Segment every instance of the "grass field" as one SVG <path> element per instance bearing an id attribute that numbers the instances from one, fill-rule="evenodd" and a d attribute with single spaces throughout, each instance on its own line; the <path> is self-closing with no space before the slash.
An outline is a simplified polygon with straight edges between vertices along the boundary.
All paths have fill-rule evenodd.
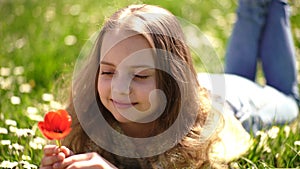
<path id="1" fill-rule="evenodd" d="M 167 0 L 163 1 L 155 0 L 147 0 L 143 1 L 135 0 L 120 1 L 114 0 L 92 0 L 86 1 L 76 0 L 54 1 L 24 0 L 0 0 L 0 132 L 0 168 L 38 168 L 42 154 L 41 149 L 46 143 L 37 129 L 37 121 L 41 120 L 45 112 L 62 107 L 65 100 L 68 96 L 68 92 L 61 91 L 60 89 L 68 86 L 73 72 L 73 67 L 82 47 L 90 36 L 101 27 L 103 20 L 117 9 L 133 3 L 144 3 L 155 4 L 166 8 L 177 16 L 185 19 L 198 26 L 201 31 L 210 41 L 217 55 L 223 60 L 227 42 L 235 19 L 235 9 L 237 4 L 235 0 L 209 1 L 199 0 L 175 1 Z M 231 168 L 295 168 L 300 166 L 300 118 L 292 124 L 285 126 L 272 128 L 270 132 L 263 132 L 254 141 L 253 146 L 248 153 L 230 164 Z M 292 2 L 291 24 L 296 48 L 298 63 L 300 55 L 300 0 Z M 198 70 L 202 70 L 200 64 L 195 58 L 195 64 Z"/>

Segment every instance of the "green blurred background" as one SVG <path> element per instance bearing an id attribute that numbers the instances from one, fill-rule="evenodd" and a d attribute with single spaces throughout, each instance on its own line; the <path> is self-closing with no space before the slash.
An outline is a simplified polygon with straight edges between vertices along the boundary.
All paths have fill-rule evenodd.
<path id="1" fill-rule="evenodd" d="M 27 0 L 0 0 L 0 66 L 5 67 L 24 65 L 25 73 L 27 78 L 34 81 L 37 89 L 50 89 L 57 78 L 63 75 L 63 73 L 72 71 L 73 66 L 82 47 L 91 34 L 100 28 L 104 19 L 120 8 L 133 3 L 146 3 L 159 5 L 169 10 L 175 15 L 185 19 L 198 26 L 203 33 L 212 43 L 219 57 L 223 57 L 226 49 L 226 44 L 231 32 L 231 29 L 235 19 L 236 0 L 209 1 L 199 0 L 179 0 L 175 1 L 169 0 L 160 1 L 156 0 L 141 1 L 133 0 L 124 1 L 110 0 L 92 0 L 83 1 L 79 0 L 51 1 Z M 295 42 L 297 49 L 297 56 L 299 56 L 300 40 L 300 28 L 299 1 L 294 1 L 292 5 L 292 11 L 291 20 Z"/>
<path id="2" fill-rule="evenodd" d="M 227 42 L 236 18 L 235 12 L 237 5 L 237 0 L 149 0 L 142 1 L 138 0 L 129 0 L 125 1 L 115 0 L 6 0 L 0 0 L 0 80 L 1 84 L 0 95 L 0 129 L 11 127 L 6 123 L 7 119 L 17 120 L 16 128 L 29 128 L 38 133 L 34 136 L 21 138 L 8 129 L 8 134 L 0 134 L 0 140 L 10 140 L 25 146 L 23 153 L 31 157 L 28 161 L 39 166 L 41 155 L 41 150 L 28 145 L 31 140 L 42 135 L 35 130 L 37 122 L 27 115 L 36 107 L 39 115 L 43 115 L 51 102 L 46 102 L 43 93 L 53 94 L 56 101 L 64 101 L 69 95 L 69 91 L 61 92 L 61 88 L 69 86 L 75 62 L 83 46 L 92 34 L 100 29 L 104 20 L 118 9 L 134 3 L 138 4 L 142 3 L 159 5 L 169 10 L 175 15 L 184 19 L 198 26 L 202 33 L 208 38 L 217 54 L 223 62 Z M 284 128 L 280 129 L 280 137 L 267 143 L 273 150 L 267 151 L 260 146 L 260 139 L 258 139 L 248 155 L 238 160 L 238 165 L 244 167 L 256 166 L 261 167 L 267 166 L 272 167 L 294 167 L 300 165 L 299 147 L 294 142 L 300 140 L 299 131 L 299 119 L 296 123 L 290 127 L 294 134 L 287 137 Z M 299 64 L 300 48 L 300 0 L 291 1 L 291 23 L 296 49 L 297 60 Z M 0 162 L 4 160 L 20 161 L 20 153 L 10 152 L 10 148 L 0 144 Z M 30 85 L 30 92 L 22 92 L 19 87 L 24 83 Z M 195 59 L 195 64 L 198 70 L 202 70 L 199 60 Z M 25 70 L 18 73 L 15 68 L 20 66 Z M 15 96 L 20 97 L 20 103 L 14 102 Z M 7 74 L 7 67 L 11 72 Z M 259 70 L 259 77 L 263 74 Z"/>

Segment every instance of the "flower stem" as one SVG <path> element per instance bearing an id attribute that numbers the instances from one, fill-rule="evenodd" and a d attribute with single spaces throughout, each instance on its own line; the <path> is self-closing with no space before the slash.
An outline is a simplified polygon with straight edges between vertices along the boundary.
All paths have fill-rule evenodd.
<path id="1" fill-rule="evenodd" d="M 56 143 L 60 149 L 61 146 L 61 140 L 56 140 Z"/>

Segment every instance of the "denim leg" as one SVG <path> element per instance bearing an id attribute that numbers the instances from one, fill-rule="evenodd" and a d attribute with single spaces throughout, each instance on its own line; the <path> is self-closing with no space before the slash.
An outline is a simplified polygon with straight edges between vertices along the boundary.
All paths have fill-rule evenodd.
<path id="1" fill-rule="evenodd" d="M 264 30 L 262 36 L 261 46 L 259 50 L 262 61 L 263 69 L 265 76 L 267 84 L 273 87 L 287 95 L 291 95 L 297 99 L 298 97 L 297 73 L 296 64 L 296 56 L 291 31 L 289 17 L 289 6 L 286 1 L 282 0 L 273 0 L 269 6 L 268 13 Z"/>
<path id="2" fill-rule="evenodd" d="M 198 76 L 199 83 L 210 92 L 212 106 L 221 112 L 232 112 L 246 130 L 246 131 L 255 133 L 260 130 L 267 129 L 273 125 L 282 125 L 291 123 L 298 116 L 299 112 L 296 102 L 291 96 L 288 96 L 274 88 L 269 86 L 261 86 L 252 81 L 237 75 L 227 74 L 215 74 L 199 73 Z M 224 99 L 225 101 L 223 106 Z"/>
<path id="3" fill-rule="evenodd" d="M 271 1 L 269 0 L 239 0 L 239 5 L 237 11 L 237 20 L 234 26 L 233 30 L 227 49 L 225 59 L 225 73 L 240 75 L 253 81 L 255 80 L 257 60 L 258 56 L 258 51 L 260 40 L 261 33 L 264 26 L 268 3 Z"/>

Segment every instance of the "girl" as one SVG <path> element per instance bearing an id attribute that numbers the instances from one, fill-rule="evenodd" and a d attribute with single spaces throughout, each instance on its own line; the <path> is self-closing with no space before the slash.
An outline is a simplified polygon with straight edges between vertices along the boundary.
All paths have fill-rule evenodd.
<path id="1" fill-rule="evenodd" d="M 176 17 L 164 9 L 155 6 L 145 5 L 133 5 L 114 13 L 104 25 L 96 40 L 94 47 L 86 64 L 82 66 L 74 81 L 71 104 L 68 108 L 73 120 L 72 133 L 62 142 L 66 147 L 59 149 L 55 146 L 45 146 L 45 155 L 41 163 L 41 168 L 70 168 L 74 167 L 87 168 L 167 168 L 198 167 L 210 164 L 209 149 L 216 138 L 215 134 L 220 123 L 205 125 L 210 112 L 214 116 L 214 112 L 210 108 L 208 99 L 205 90 L 199 86 L 188 47 L 184 42 L 184 36 Z M 204 136 L 201 132 L 206 125 L 208 129 Z M 78 155 L 69 156 L 74 153 Z"/>
<path id="2" fill-rule="evenodd" d="M 210 85 L 206 85 L 207 76 L 201 75 L 197 76 L 192 63 L 190 53 L 181 28 L 176 18 L 169 12 L 159 7 L 148 5 L 132 5 L 114 13 L 104 25 L 96 40 L 94 47 L 86 64 L 80 66 L 80 71 L 74 79 L 71 102 L 67 110 L 71 113 L 73 121 L 72 132 L 63 142 L 64 146 L 60 148 L 53 145 L 44 146 L 44 156 L 41 162 L 41 168 L 185 168 L 220 167 L 220 160 L 222 156 L 226 157 L 225 161 L 238 156 L 248 148 L 249 136 L 236 118 L 235 108 L 231 102 L 227 102 L 226 106 L 218 111 L 211 107 L 210 97 L 216 95 Z M 230 149 L 229 145 L 233 140 L 235 144 L 235 148 L 241 150 L 232 154 L 228 153 Z M 197 78 L 212 92 L 211 95 L 199 85 Z M 212 76 L 212 83 L 219 77 Z M 219 150 L 219 154 L 213 154 L 215 150 Z M 221 110 L 223 115 L 219 115 Z"/>

